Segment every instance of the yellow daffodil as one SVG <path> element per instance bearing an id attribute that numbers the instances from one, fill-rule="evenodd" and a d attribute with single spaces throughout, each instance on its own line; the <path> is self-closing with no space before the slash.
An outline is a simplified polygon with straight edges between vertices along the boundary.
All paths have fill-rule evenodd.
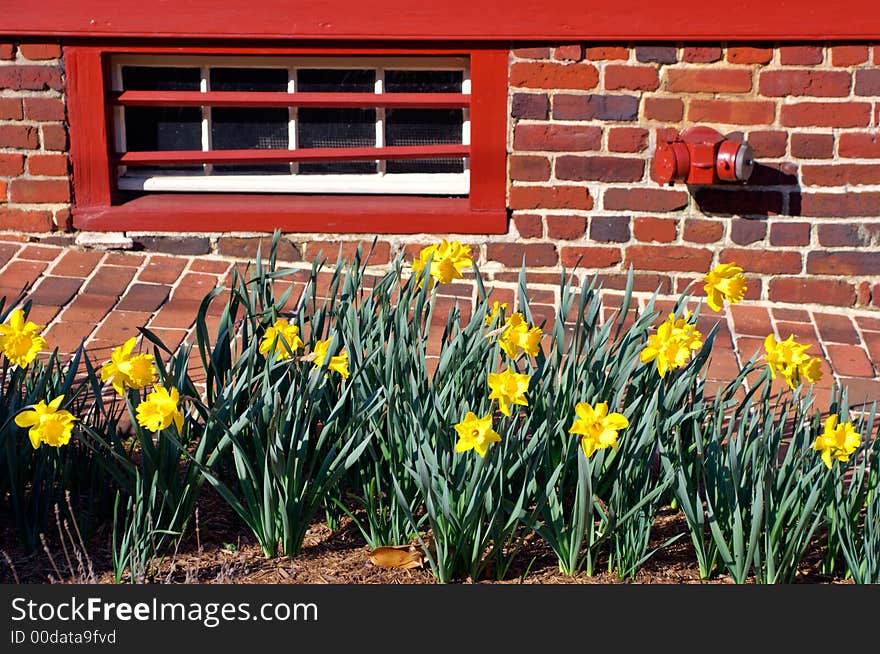
<path id="1" fill-rule="evenodd" d="M 821 452 L 822 461 L 830 470 L 832 466 L 832 459 L 844 462 L 848 460 L 849 456 L 859 447 L 861 440 L 861 435 L 855 431 L 852 423 L 848 422 L 838 424 L 839 416 L 833 413 L 825 421 L 823 433 L 817 437 L 812 447 L 816 451 Z"/>
<path id="2" fill-rule="evenodd" d="M 267 357 L 270 353 L 275 353 L 279 361 L 292 357 L 290 352 L 295 352 L 305 345 L 299 335 L 299 326 L 289 324 L 288 320 L 280 317 L 273 325 L 267 328 L 259 347 L 259 352 Z M 287 348 L 281 341 L 283 340 Z"/>
<path id="3" fill-rule="evenodd" d="M 412 270 L 416 273 L 421 272 L 430 261 L 429 274 L 433 279 L 442 283 L 449 283 L 454 279 L 459 279 L 463 278 L 462 272 L 472 267 L 473 262 L 469 246 L 464 245 L 457 241 L 448 241 L 444 239 L 441 243 L 423 248 L 420 252 L 418 258 L 413 261 Z"/>
<path id="4" fill-rule="evenodd" d="M 111 381 L 113 387 L 119 395 L 124 395 L 126 386 L 137 389 L 143 388 L 151 384 L 155 379 L 156 371 L 153 355 L 147 354 L 131 355 L 136 342 L 136 337 L 131 337 L 122 346 L 115 348 L 111 354 L 111 360 L 101 367 L 101 378 L 103 382 Z"/>
<path id="5" fill-rule="evenodd" d="M 15 416 L 15 424 L 22 428 L 30 428 L 28 433 L 30 441 L 34 449 L 38 449 L 42 442 L 55 448 L 60 447 L 68 443 L 72 434 L 73 424 L 77 419 L 68 410 L 58 410 L 65 396 L 60 395 L 47 404 L 43 400 L 33 406 L 32 410 L 24 411 Z"/>
<path id="6" fill-rule="evenodd" d="M 640 354 L 640 359 L 644 364 L 655 360 L 660 377 L 665 377 L 666 372 L 686 365 L 696 351 L 702 347 L 702 335 L 693 325 L 688 322 L 689 314 L 682 318 L 676 318 L 674 314 L 670 314 L 667 320 L 658 327 L 657 333 L 649 336 L 647 344 Z"/>
<path id="7" fill-rule="evenodd" d="M 608 405 L 604 402 L 597 403 L 595 407 L 585 402 L 580 402 L 574 407 L 577 416 L 569 432 L 581 436 L 581 445 L 586 457 L 590 458 L 597 450 L 611 447 L 616 450 L 617 446 L 618 431 L 629 426 L 629 421 L 625 416 L 619 413 L 608 413 Z"/>
<path id="8" fill-rule="evenodd" d="M 456 452 L 463 452 L 473 449 L 482 457 L 486 455 L 489 445 L 501 441 L 501 436 L 492 429 L 492 417 L 490 413 L 479 419 L 474 413 L 469 411 L 461 422 L 454 426 L 459 436 L 455 448 Z"/>
<path id="9" fill-rule="evenodd" d="M 344 379 L 349 377 L 348 362 L 348 352 L 343 348 L 338 355 L 331 357 L 328 368 L 340 374 Z M 313 350 L 314 357 L 313 362 L 315 366 L 320 367 L 324 365 L 332 339 L 323 340 L 315 343 Z"/>
<path id="10" fill-rule="evenodd" d="M 537 356 L 542 336 L 542 330 L 538 327 L 531 327 L 521 313 L 515 313 L 506 320 L 504 331 L 499 338 L 499 344 L 509 358 L 515 359 L 520 349 L 530 356 Z"/>
<path id="11" fill-rule="evenodd" d="M 742 300 L 747 287 L 742 268 L 732 263 L 718 265 L 703 277 L 705 283 L 704 290 L 707 296 L 707 304 L 716 312 L 721 310 L 725 299 L 731 304 L 737 304 Z"/>
<path id="12" fill-rule="evenodd" d="M 804 378 L 813 384 L 821 378 L 821 360 L 805 353 L 812 346 L 799 343 L 793 340 L 793 335 L 782 341 L 777 341 L 773 334 L 769 334 L 764 340 L 765 356 L 772 378 L 776 378 L 777 373 L 783 377 L 791 388 L 795 389 Z"/>
<path id="13" fill-rule="evenodd" d="M 492 311 L 486 317 L 485 321 L 487 327 L 491 327 L 499 318 L 501 312 L 506 311 L 508 307 L 507 303 L 500 303 L 500 305 L 498 301 L 494 301 L 492 307 Z"/>
<path id="14" fill-rule="evenodd" d="M 184 417 L 179 408 L 179 391 L 173 387 L 170 392 L 165 387 L 156 385 L 153 392 L 148 395 L 145 400 L 139 404 L 136 410 L 136 417 L 139 425 L 153 432 L 157 432 L 170 426 L 173 421 L 179 432 L 183 430 Z"/>
<path id="15" fill-rule="evenodd" d="M 23 368 L 31 364 L 39 352 L 48 349 L 47 341 L 39 333 L 43 326 L 25 320 L 23 309 L 15 309 L 10 315 L 7 322 L 0 324 L 0 352 L 13 364 Z"/>
<path id="16" fill-rule="evenodd" d="M 530 379 L 529 375 L 514 373 L 508 365 L 503 373 L 488 373 L 488 384 L 491 390 L 489 399 L 498 399 L 500 411 L 509 417 L 511 414 L 511 404 L 529 406 L 525 394 L 529 387 Z"/>

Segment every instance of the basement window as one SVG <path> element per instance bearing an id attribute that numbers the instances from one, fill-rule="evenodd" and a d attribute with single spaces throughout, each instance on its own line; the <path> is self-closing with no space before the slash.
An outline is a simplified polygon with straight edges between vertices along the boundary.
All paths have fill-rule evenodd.
<path id="1" fill-rule="evenodd" d="M 74 225 L 82 229 L 181 231 L 302 231 L 377 233 L 503 233 L 507 226 L 505 200 L 507 53 L 502 50 L 393 51 L 359 53 L 351 48 L 321 51 L 249 49 L 209 52 L 180 48 L 156 50 L 73 46 L 65 48 L 75 197 Z"/>

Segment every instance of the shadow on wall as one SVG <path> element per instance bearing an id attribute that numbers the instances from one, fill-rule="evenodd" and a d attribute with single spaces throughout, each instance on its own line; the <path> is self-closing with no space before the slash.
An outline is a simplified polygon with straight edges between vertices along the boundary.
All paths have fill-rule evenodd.
<path id="1" fill-rule="evenodd" d="M 801 216 L 801 189 L 798 179 L 796 165 L 788 162 L 775 165 L 766 165 L 757 163 L 749 180 L 746 185 L 712 186 L 688 185 L 689 190 L 697 205 L 704 214 L 718 216 L 762 217 L 777 216 Z"/>

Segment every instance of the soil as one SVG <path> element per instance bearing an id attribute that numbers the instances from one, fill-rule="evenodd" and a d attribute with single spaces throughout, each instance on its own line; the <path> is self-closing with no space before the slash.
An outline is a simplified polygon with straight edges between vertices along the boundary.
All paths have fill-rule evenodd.
<path id="1" fill-rule="evenodd" d="M 437 584 L 427 566 L 408 570 L 381 568 L 370 562 L 370 549 L 351 520 L 345 518 L 334 531 L 323 522 L 314 523 L 307 534 L 302 552 L 298 557 L 265 558 L 255 539 L 221 500 L 206 489 L 200 502 L 196 526 L 182 542 L 177 552 L 167 557 L 144 581 L 148 583 L 338 584 Z M 680 533 L 680 538 L 657 552 L 647 561 L 633 579 L 623 580 L 604 571 L 591 577 L 583 573 L 572 577 L 559 573 L 554 553 L 539 539 L 532 539 L 523 549 L 503 580 L 486 579 L 479 583 L 574 584 L 638 583 L 643 584 L 718 584 L 733 583 L 729 576 L 720 573 L 708 580 L 701 581 L 683 515 L 668 507 L 659 513 L 649 551 Z M 97 530 L 80 565 L 70 540 L 65 539 L 66 550 L 57 534 L 47 538 L 44 550 L 28 553 L 19 548 L 12 526 L 0 515 L 0 583 L 114 583 L 107 545 L 110 535 L 107 527 Z M 840 579 L 819 574 L 819 552 L 807 556 L 795 583 L 842 583 Z"/>

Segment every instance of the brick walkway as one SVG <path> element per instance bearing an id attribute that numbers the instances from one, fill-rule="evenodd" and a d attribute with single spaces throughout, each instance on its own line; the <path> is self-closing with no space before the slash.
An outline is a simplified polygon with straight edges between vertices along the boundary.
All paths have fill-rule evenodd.
<path id="1" fill-rule="evenodd" d="M 47 327 L 44 333 L 51 346 L 70 353 L 85 339 L 88 350 L 99 363 L 108 358 L 110 351 L 145 326 L 156 332 L 171 349 L 192 335 L 192 326 L 201 298 L 215 286 L 224 283 L 237 260 L 214 257 L 195 257 L 145 253 L 91 251 L 73 247 L 30 243 L 16 236 L 0 236 L 0 296 L 14 298 L 26 284 L 33 304 L 30 319 Z M 833 382 L 848 385 L 852 403 L 880 398 L 880 312 L 774 305 L 749 301 L 720 314 L 722 322 L 709 371 L 710 380 L 726 381 L 736 374 L 741 364 L 762 348 L 764 337 L 773 330 L 782 339 L 793 333 L 797 341 L 813 345 L 809 353 L 823 358 L 823 379 L 817 386 L 820 403 L 827 398 Z M 537 286 L 535 295 L 548 305 L 535 307 L 535 315 L 551 315 L 552 292 Z M 469 297 L 470 284 L 448 286 L 446 304 L 456 297 Z M 701 318 L 700 328 L 707 332 L 720 315 L 711 313 Z M 507 286 L 500 299 L 512 298 L 514 284 L 492 282 L 494 286 Z"/>

